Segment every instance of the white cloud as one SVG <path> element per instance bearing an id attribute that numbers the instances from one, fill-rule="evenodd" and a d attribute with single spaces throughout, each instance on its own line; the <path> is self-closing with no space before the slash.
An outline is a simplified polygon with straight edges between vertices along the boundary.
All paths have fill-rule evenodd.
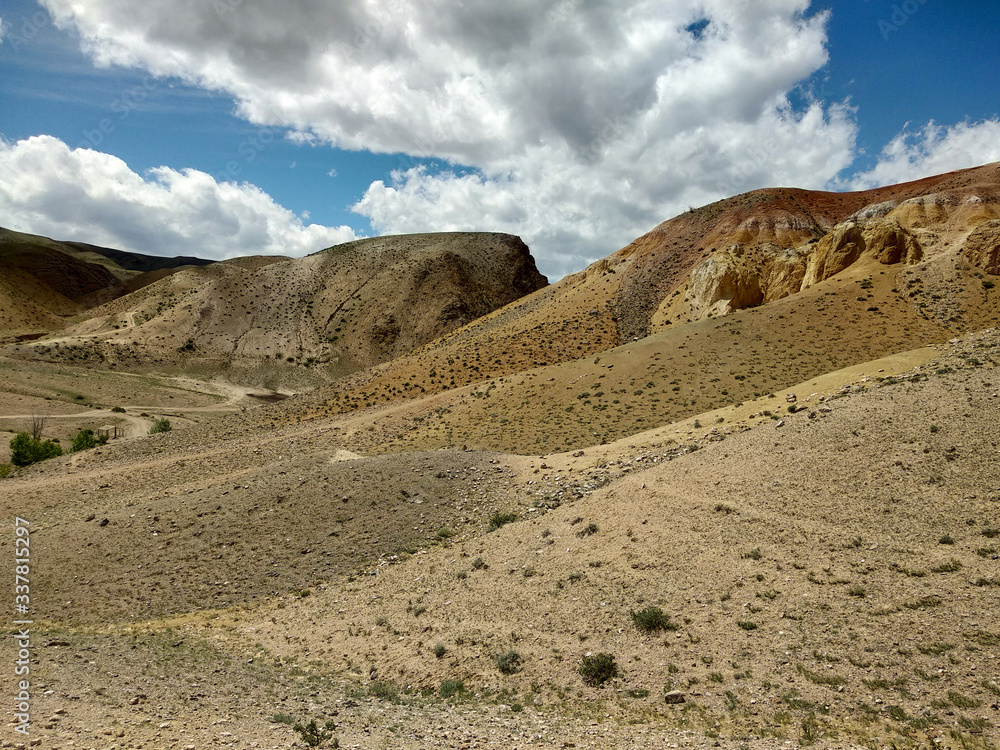
<path id="1" fill-rule="evenodd" d="M 218 182 L 210 175 L 194 170 L 177 171 L 163 166 L 152 170 L 145 176 L 135 173 L 119 158 L 88 149 L 73 149 L 52 136 L 37 136 L 11 144 L 0 139 L 0 213 L 4 225 L 12 229 L 157 255 L 195 255 L 215 259 L 254 254 L 278 254 L 299 256 L 356 238 L 350 227 L 334 228 L 305 223 L 254 185 Z"/>
<path id="2" fill-rule="evenodd" d="M 41 0 L 61 26 L 74 28 L 98 63 L 140 66 L 156 75 L 173 76 L 234 96 L 241 115 L 258 126 L 291 129 L 297 142 L 433 158 L 473 168 L 475 176 L 402 169 L 392 180 L 374 183 L 356 207 L 381 231 L 499 228 L 523 235 L 548 275 L 561 275 L 612 251 L 674 213 L 739 190 L 780 183 L 820 187 L 853 161 L 856 126 L 850 109 L 817 105 L 793 111 L 787 94 L 826 63 L 826 13 L 808 15 L 809 0 L 510 0 L 503 2 L 436 0 L 303 0 L 279 4 L 258 0 Z M 709 22 L 697 34 L 686 29 L 700 20 Z"/>
<path id="3" fill-rule="evenodd" d="M 919 179 L 927 176 L 980 165 L 1000 160 L 1000 119 L 995 118 L 976 123 L 963 122 L 951 127 L 940 126 L 932 121 L 923 127 L 914 131 L 905 128 L 882 150 L 874 167 L 845 181 L 851 189 L 865 189 Z"/>
<path id="4" fill-rule="evenodd" d="M 3 21 L 2 17 L 0 17 L 0 44 L 2 44 L 6 31 L 6 27 Z"/>

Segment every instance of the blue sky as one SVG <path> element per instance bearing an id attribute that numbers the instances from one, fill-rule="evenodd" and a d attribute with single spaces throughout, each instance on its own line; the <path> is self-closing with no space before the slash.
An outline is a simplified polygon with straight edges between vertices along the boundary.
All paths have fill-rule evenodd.
<path id="1" fill-rule="evenodd" d="M 0 13 L 0 226 L 157 254 L 304 254 L 353 237 L 410 231 L 493 230 L 517 233 L 529 243 L 542 271 L 554 279 L 608 254 L 677 212 L 744 190 L 776 184 L 829 189 L 864 188 L 1000 159 L 999 13 L 991 1 L 853 0 L 811 4 L 803 0 L 678 0 L 672 3 L 542 0 L 509 3 L 379 0 L 373 3 L 302 0 L 273 7 L 261 0 L 84 0 L 10 0 Z"/>

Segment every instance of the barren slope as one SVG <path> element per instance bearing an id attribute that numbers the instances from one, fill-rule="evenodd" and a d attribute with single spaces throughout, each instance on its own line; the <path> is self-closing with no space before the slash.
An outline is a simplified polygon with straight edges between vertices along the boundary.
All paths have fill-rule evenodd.
<path id="1" fill-rule="evenodd" d="M 790 741 L 829 747 L 894 743 L 908 747 L 933 736 L 939 747 L 989 747 L 996 719 L 997 599 L 1000 477 L 991 456 L 998 441 L 999 338 L 994 331 L 948 349 L 917 378 L 895 379 L 760 425 L 700 448 L 623 443 L 598 462 L 566 455 L 534 459 L 449 453 L 393 457 L 402 466 L 350 459 L 351 439 L 307 424 L 264 439 L 233 421 L 111 447 L 71 469 L 57 459 L 0 484 L 5 512 L 32 516 L 41 619 L 33 631 L 39 640 L 37 711 L 48 718 L 38 732 L 51 741 L 101 747 L 103 726 L 127 746 L 184 742 L 289 745 L 295 733 L 266 716 L 333 719 L 341 743 L 415 748 L 425 746 L 507 748 L 538 735 L 546 746 L 655 748 L 670 742 L 694 746 L 776 748 Z M 602 687 L 586 686 L 577 670 L 584 654 L 613 654 L 619 675 Z M 652 606 L 662 609 L 671 624 L 667 630 L 641 633 L 629 613 Z M 491 533 L 485 525 L 503 485 L 516 520 Z M 528 508 L 537 489 L 576 485 L 553 510 Z M 412 557 L 381 545 L 412 524 Z M 447 702 L 436 693 L 445 680 L 461 681 L 469 692 Z M 686 702 L 669 706 L 662 698 L 667 689 L 680 690 Z M 108 624 L 145 615 L 158 619 L 122 628 Z M 157 618 L 215 604 L 225 610 Z M 517 652 L 509 674 L 494 656 Z M 440 523 L 454 523 L 455 537 L 433 533 Z"/>
<path id="2" fill-rule="evenodd" d="M 92 312 L 91 319 L 62 335 L 60 351 L 48 340 L 16 350 L 19 355 L 64 360 L 68 351 L 79 358 L 135 364 L 149 362 L 226 366 L 250 367 L 269 360 L 313 369 L 334 376 L 394 358 L 543 286 L 547 282 L 537 271 L 526 246 L 518 238 L 503 234 L 450 233 L 377 238 L 340 245 L 302 259 L 285 259 L 272 263 L 242 262 L 222 263 L 173 275 Z"/>

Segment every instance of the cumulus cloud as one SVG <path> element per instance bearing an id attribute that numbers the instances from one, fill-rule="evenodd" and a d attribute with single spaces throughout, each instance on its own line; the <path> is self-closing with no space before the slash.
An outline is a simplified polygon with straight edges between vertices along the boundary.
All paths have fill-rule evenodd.
<path id="1" fill-rule="evenodd" d="M 254 185 L 216 181 L 211 175 L 195 170 L 175 170 L 161 166 L 139 176 L 117 157 L 87 149 L 74 149 L 52 136 L 37 136 L 11 144 L 0 139 L 0 212 L 5 226 L 12 229 L 157 255 L 195 254 L 214 259 L 253 254 L 278 254 L 299 256 L 356 238 L 350 227 L 334 228 L 305 223 Z"/>
<path id="2" fill-rule="evenodd" d="M 951 127 L 941 126 L 932 121 L 917 130 L 904 129 L 881 152 L 874 167 L 847 180 L 847 185 L 853 189 L 865 189 L 919 179 L 926 176 L 971 167 L 1000 160 L 1000 119 L 995 118 L 976 123 L 963 122 Z"/>
<path id="3" fill-rule="evenodd" d="M 60 26 L 73 29 L 98 64 L 140 67 L 158 76 L 173 76 L 233 96 L 243 117 L 256 125 L 292 129 L 298 142 L 446 160 L 454 168 L 434 174 L 410 164 L 371 186 L 354 208 L 380 231 L 498 228 L 524 236 L 547 274 L 560 275 L 615 250 L 660 221 L 684 209 L 742 190 L 777 183 L 820 187 L 853 161 L 856 127 L 849 108 L 814 103 L 793 109 L 788 93 L 826 63 L 826 12 L 809 13 L 809 0 L 511 0 L 504 2 L 436 0 L 300 0 L 282 5 L 259 0 L 42 0 Z"/>

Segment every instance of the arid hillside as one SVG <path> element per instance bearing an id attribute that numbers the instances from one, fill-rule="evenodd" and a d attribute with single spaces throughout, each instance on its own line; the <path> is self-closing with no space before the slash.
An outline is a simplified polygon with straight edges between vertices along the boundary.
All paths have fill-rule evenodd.
<path id="1" fill-rule="evenodd" d="M 703 435 L 661 428 L 598 448 L 535 457 L 450 451 L 365 458 L 354 451 L 364 438 L 346 425 L 310 423 L 264 432 L 247 413 L 45 462 L 0 482 L 3 515 L 30 514 L 40 611 L 34 632 L 42 646 L 36 666 L 41 732 L 52 742 L 100 748 L 106 727 L 121 746 L 240 742 L 278 748 L 295 740 L 291 721 L 330 720 L 339 743 L 417 748 L 436 736 L 445 747 L 508 748 L 531 737 L 547 746 L 657 748 L 670 741 L 692 747 L 870 746 L 988 748 L 996 738 L 997 597 L 1000 477 L 994 468 L 1000 340 L 993 331 L 945 346 L 915 369 L 863 378 L 772 418 L 744 419 Z M 606 671 L 580 673 L 586 659 L 605 653 Z"/>
<path id="2" fill-rule="evenodd" d="M 516 747 L 771 750 L 799 747 L 928 750 L 995 750 L 1000 737 L 1000 473 L 993 458 L 1000 438 L 1000 166 L 996 164 L 864 193 L 830 194 L 779 188 L 748 193 L 676 217 L 587 269 L 548 286 L 521 240 L 504 234 L 433 234 L 363 240 L 297 259 L 248 257 L 208 265 L 130 270 L 51 249 L 7 252 L 11 286 L 48 300 L 50 335 L 6 345 L 0 366 L 0 519 L 30 519 L 34 711 L 43 748 L 368 747 L 506 750 Z M 33 429 L 66 453 L 15 469 L 13 435 Z M 86 428 L 115 434 L 105 445 L 68 451 Z M 14 638 L 6 637 L 0 656 L 13 661 Z"/>
<path id="3" fill-rule="evenodd" d="M 168 258 L 148 256 L 73 242 L 62 242 L 0 228 L 0 340 L 32 339 L 71 324 L 74 318 L 100 303 L 139 288 L 183 265 L 204 265 L 210 261 L 186 257 Z"/>
<path id="4" fill-rule="evenodd" d="M 340 245 L 301 259 L 237 260 L 182 271 L 88 312 L 86 320 L 56 337 L 13 350 L 14 355 L 63 361 L 114 362 L 124 366 L 150 364 L 259 370 L 261 363 L 272 362 L 314 370 L 318 377 L 334 377 L 397 357 L 546 285 L 526 247 L 518 238 L 503 234 L 450 233 L 377 238 Z"/>
<path id="5" fill-rule="evenodd" d="M 294 415 L 342 412 L 369 405 L 399 403 L 480 383 L 492 392 L 491 379 L 533 377 L 556 384 L 546 390 L 564 390 L 593 369 L 582 364 L 587 357 L 605 356 L 603 366 L 629 372 L 603 409 L 636 410 L 632 417 L 673 419 L 721 403 L 792 384 L 834 368 L 973 331 L 1000 322 L 991 279 L 1000 269 L 1000 165 L 992 165 L 861 193 L 837 194 L 778 189 L 754 191 L 673 218 L 613 255 L 436 340 L 409 355 L 340 381 L 293 406 Z M 631 357 L 618 361 L 632 342 L 655 351 L 670 388 L 654 403 L 645 395 L 659 380 L 644 378 Z M 587 431 L 580 441 L 619 437 L 638 426 L 626 414 L 619 428 Z M 508 412 L 515 405 L 523 417 L 543 407 L 550 395 L 524 404 L 497 404 L 487 412 Z M 442 444 L 481 444 L 469 436 Z M 490 447 L 526 449 L 524 442 L 504 446 L 495 441 Z M 476 417 L 495 436 L 496 422 Z M 607 426 L 610 415 L 595 415 Z M 574 389 L 573 397 L 593 388 Z"/>

